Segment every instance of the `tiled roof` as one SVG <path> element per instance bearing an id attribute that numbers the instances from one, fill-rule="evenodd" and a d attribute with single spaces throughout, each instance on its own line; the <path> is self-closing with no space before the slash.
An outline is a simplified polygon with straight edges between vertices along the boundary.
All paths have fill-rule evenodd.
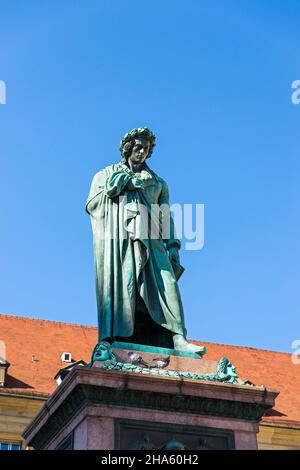
<path id="1" fill-rule="evenodd" d="M 71 352 L 73 361 L 83 360 L 89 363 L 92 351 L 97 341 L 97 328 L 89 326 L 27 318 L 0 314 L 0 341 L 5 341 L 6 351 L 6 358 L 10 363 L 6 384 L 6 388 L 1 388 L 0 393 L 11 393 L 37 395 L 44 396 L 54 391 L 57 385 L 54 379 L 56 372 L 67 364 L 61 361 L 62 352 Z M 300 427 L 300 365 L 293 365 L 291 358 L 291 354 L 238 346 L 233 346 L 211 343 L 199 342 L 207 347 L 206 359 L 218 360 L 224 355 L 236 366 L 240 379 L 244 380 L 248 379 L 256 385 L 264 385 L 269 388 L 278 389 L 280 393 L 276 400 L 276 407 L 263 419 L 265 423 Z"/>
<path id="2" fill-rule="evenodd" d="M 5 341 L 6 358 L 10 363 L 6 385 L 8 389 L 16 389 L 25 393 L 32 391 L 49 394 L 54 391 L 57 385 L 54 378 L 59 369 L 68 365 L 60 359 L 63 352 L 70 352 L 74 361 L 82 359 L 89 363 L 92 351 L 97 341 L 97 328 L 73 324 L 41 320 L 0 314 L 0 341 Z"/>

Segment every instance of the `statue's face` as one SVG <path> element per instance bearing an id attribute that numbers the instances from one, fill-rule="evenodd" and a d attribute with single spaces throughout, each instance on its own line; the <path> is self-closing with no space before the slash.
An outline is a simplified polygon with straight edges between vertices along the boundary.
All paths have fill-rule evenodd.
<path id="1" fill-rule="evenodd" d="M 110 359 L 110 345 L 106 342 L 103 341 L 103 342 L 98 345 L 95 355 L 95 360 L 105 361 L 109 359 Z"/>
<path id="2" fill-rule="evenodd" d="M 228 363 L 227 368 L 227 373 L 233 377 L 238 377 L 237 373 L 236 372 L 236 368 L 232 363 Z"/>
<path id="3" fill-rule="evenodd" d="M 132 163 L 137 164 L 142 164 L 146 159 L 149 154 L 151 145 L 149 141 L 148 140 L 140 139 L 135 139 L 135 143 L 133 147 L 131 155 L 130 154 L 129 159 Z"/>

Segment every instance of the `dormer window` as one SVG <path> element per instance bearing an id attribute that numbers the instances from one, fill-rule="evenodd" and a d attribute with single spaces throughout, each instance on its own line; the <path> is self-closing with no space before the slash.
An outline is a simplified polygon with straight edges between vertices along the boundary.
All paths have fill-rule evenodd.
<path id="1" fill-rule="evenodd" d="M 63 352 L 61 356 L 61 359 L 63 362 L 70 363 L 72 362 L 72 357 L 71 353 L 67 352 Z"/>
<path id="2" fill-rule="evenodd" d="M 4 359 L 0 356 L 0 387 L 4 387 L 5 386 L 5 382 L 7 371 L 10 365 L 8 361 Z"/>
<path id="3" fill-rule="evenodd" d="M 72 363 L 60 369 L 54 378 L 58 386 L 60 384 L 72 369 L 76 366 L 86 366 L 87 364 L 86 362 L 82 360 L 78 360 L 78 361 Z"/>

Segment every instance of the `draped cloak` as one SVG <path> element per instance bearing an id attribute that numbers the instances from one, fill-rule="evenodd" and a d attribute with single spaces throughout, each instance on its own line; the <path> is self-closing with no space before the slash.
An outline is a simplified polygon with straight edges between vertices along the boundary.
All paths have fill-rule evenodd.
<path id="1" fill-rule="evenodd" d="M 152 171 L 145 163 L 141 173 L 133 173 L 125 163 L 120 162 L 107 167 L 96 174 L 93 179 L 85 210 L 90 214 L 92 224 L 99 331 L 99 340 L 116 337 L 129 337 L 133 335 L 138 295 L 142 298 L 149 314 L 156 323 L 174 333 L 186 335 L 182 302 L 178 286 L 168 254 L 167 249 L 174 245 L 180 246 L 180 242 L 176 237 L 174 223 L 171 215 L 164 219 L 169 227 L 161 233 L 161 220 L 165 217 L 160 210 L 150 211 L 154 204 L 169 207 L 169 194 L 166 182 Z M 129 190 L 126 185 L 134 175 L 143 180 L 144 189 Z"/>

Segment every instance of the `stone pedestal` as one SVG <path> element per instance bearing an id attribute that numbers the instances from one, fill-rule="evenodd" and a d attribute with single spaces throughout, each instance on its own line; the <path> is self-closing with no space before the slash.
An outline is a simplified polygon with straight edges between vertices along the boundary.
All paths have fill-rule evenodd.
<path id="1" fill-rule="evenodd" d="M 51 396 L 23 433 L 28 445 L 36 449 L 91 449 L 95 450 L 132 449 L 173 449 L 184 448 L 192 450 L 201 449 L 257 449 L 258 422 L 267 409 L 273 407 L 277 391 L 260 387 L 168 376 L 163 375 L 102 369 L 97 367 L 75 367 Z M 175 360 L 177 370 L 195 368 L 202 373 L 208 373 L 217 367 L 211 361 L 172 357 L 167 368 L 174 367 Z M 128 355 L 128 351 L 118 350 L 117 357 L 124 360 Z M 143 354 L 149 363 L 153 358 Z"/>

